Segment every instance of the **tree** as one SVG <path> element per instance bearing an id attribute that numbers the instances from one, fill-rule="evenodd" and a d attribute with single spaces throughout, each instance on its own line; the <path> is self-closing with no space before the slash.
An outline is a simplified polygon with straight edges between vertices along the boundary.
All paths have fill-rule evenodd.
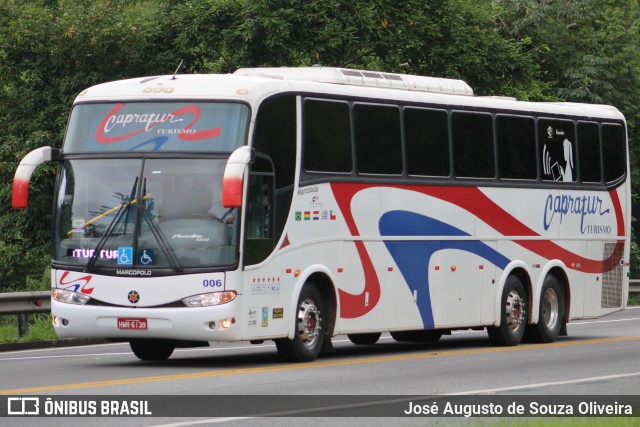
<path id="1" fill-rule="evenodd" d="M 627 119 L 633 191 L 634 196 L 632 210 L 635 216 L 640 209 L 640 201 L 637 196 L 640 188 L 640 173 L 637 166 L 640 159 L 640 141 L 639 137 L 640 115 L 640 11 L 637 0 L 555 0 L 496 0 L 493 5 L 496 18 L 496 28 L 506 37 L 511 37 L 517 40 L 528 40 L 537 63 L 541 64 L 540 73 L 537 77 L 547 97 L 561 100 L 614 105 L 621 110 Z M 635 239 L 640 239 L 640 229 L 635 225 Z"/>
<path id="2" fill-rule="evenodd" d="M 19 160 L 28 152 L 38 147 L 48 145 L 60 148 L 72 99 L 85 87 L 108 80 L 169 71 L 179 63 L 168 46 L 163 55 L 158 55 L 155 42 L 163 36 L 157 20 L 162 19 L 166 3 L 150 1 L 132 2 L 117 0 L 97 2 L 88 1 L 68 2 L 61 1 L 27 2 L 11 0 L 0 0 L 0 119 L 3 124 L 0 143 L 0 292 L 24 288 L 28 277 L 39 280 L 49 261 L 51 211 L 55 166 L 51 164 L 38 168 L 32 179 L 30 205 L 27 211 L 11 211 L 10 206 L 11 181 Z"/>
<path id="3" fill-rule="evenodd" d="M 106 81 L 139 76 L 172 73 L 183 59 L 182 72 L 231 72 L 240 67 L 321 65 L 370 69 L 464 79 L 481 95 L 509 95 L 532 100 L 566 100 L 609 103 L 618 106 L 628 118 L 633 165 L 638 164 L 638 128 L 640 101 L 639 9 L 636 0 L 375 0 L 78 0 L 0 0 L 0 169 L 0 291 L 16 290 L 40 279 L 48 261 L 54 165 L 41 166 L 33 177 L 29 210 L 18 212 L 10 210 L 11 181 L 19 160 L 31 150 L 44 145 L 61 146 L 69 110 L 75 96 L 86 87 Z"/>

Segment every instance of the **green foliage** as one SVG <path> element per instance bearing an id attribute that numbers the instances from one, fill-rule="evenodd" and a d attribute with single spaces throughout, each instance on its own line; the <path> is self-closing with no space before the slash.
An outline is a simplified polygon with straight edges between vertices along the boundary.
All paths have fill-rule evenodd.
<path id="1" fill-rule="evenodd" d="M 0 0 L 0 219 L 0 292 L 38 288 L 46 289 L 49 280 L 42 275 L 49 261 L 51 211 L 55 165 L 41 165 L 32 178 L 29 210 L 10 210 L 11 184 L 17 163 L 27 152 L 44 145 L 61 146 L 69 110 L 74 97 L 86 87 L 106 81 L 139 76 L 172 73 L 183 59 L 182 72 L 231 72 L 239 67 L 320 65 L 343 66 L 465 79 L 479 95 L 508 95 L 531 100 L 563 100 L 610 103 L 621 109 L 628 119 L 634 194 L 638 194 L 640 142 L 637 137 L 640 117 L 640 9 L 636 0 L 349 0 L 78 0 Z M 634 197 L 634 213 L 640 209 L 640 198 Z"/>
<path id="2" fill-rule="evenodd" d="M 33 314 L 29 316 L 29 327 L 27 335 L 20 337 L 19 334 L 17 316 L 4 316 L 0 317 L 0 343 L 25 342 L 39 340 L 50 340 L 58 338 L 53 327 L 50 314 Z"/>
<path id="3" fill-rule="evenodd" d="M 49 261 L 51 212 L 55 164 L 42 165 L 33 176 L 30 188 L 30 207 L 24 211 L 12 211 L 10 207 L 12 177 L 20 159 L 31 150 L 46 145 L 60 148 L 70 107 L 75 96 L 85 87 L 105 81 L 173 70 L 179 61 L 172 53 L 159 56 L 156 47 L 157 41 L 165 36 L 158 24 L 166 5 L 162 2 L 144 1 L 137 2 L 121 1 L 64 1 L 52 2 L 0 0 L 0 119 L 3 125 L 0 138 L 0 292 L 23 290 L 27 283 L 39 282 Z"/>

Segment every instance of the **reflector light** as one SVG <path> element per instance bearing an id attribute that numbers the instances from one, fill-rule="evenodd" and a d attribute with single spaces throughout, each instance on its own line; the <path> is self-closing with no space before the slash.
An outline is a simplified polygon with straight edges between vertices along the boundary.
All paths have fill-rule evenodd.
<path id="1" fill-rule="evenodd" d="M 242 206 L 242 191 L 243 183 L 242 178 L 236 177 L 225 177 L 223 180 L 223 206 L 226 208 L 234 208 Z"/>
<path id="2" fill-rule="evenodd" d="M 14 179 L 12 190 L 12 208 L 17 209 L 25 209 L 28 205 L 29 180 Z"/>

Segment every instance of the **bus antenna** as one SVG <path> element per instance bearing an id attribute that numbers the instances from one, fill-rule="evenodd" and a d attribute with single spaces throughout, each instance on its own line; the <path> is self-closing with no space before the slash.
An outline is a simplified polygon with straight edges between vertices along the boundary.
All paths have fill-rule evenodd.
<path id="1" fill-rule="evenodd" d="M 173 80 L 177 79 L 176 78 L 176 75 L 178 72 L 183 63 L 183 62 L 182 58 L 178 66 L 173 74 L 172 79 Z"/>

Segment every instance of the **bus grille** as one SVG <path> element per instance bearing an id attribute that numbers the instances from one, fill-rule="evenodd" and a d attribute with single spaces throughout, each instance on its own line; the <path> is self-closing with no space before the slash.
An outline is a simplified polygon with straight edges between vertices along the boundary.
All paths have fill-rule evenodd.
<path id="1" fill-rule="evenodd" d="M 616 249 L 616 243 L 604 243 L 604 251 L 603 249 L 604 260 L 603 267 L 606 272 L 603 274 L 603 278 L 601 300 L 601 308 L 610 308 L 621 307 L 622 303 L 623 275 L 624 271 L 623 267 L 618 260 L 607 261 Z"/>

